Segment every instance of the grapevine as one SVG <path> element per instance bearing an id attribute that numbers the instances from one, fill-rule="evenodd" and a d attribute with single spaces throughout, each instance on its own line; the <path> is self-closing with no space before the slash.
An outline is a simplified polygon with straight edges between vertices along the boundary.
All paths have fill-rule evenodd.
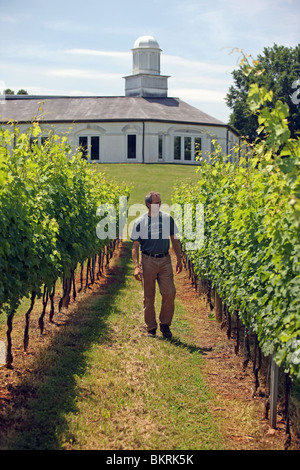
<path id="1" fill-rule="evenodd" d="M 200 157 L 201 164 L 197 170 L 199 174 L 198 183 L 193 187 L 187 184 L 178 184 L 173 197 L 173 202 L 182 206 L 187 203 L 204 205 L 204 223 L 205 229 L 203 246 L 196 250 L 186 250 L 187 240 L 184 235 L 184 222 L 181 237 L 182 247 L 190 262 L 197 277 L 216 289 L 228 309 L 229 316 L 237 312 L 246 329 L 257 335 L 259 345 L 264 355 L 273 357 L 278 366 L 282 366 L 292 379 L 300 379 L 300 246 L 299 242 L 300 222 L 300 180 L 299 176 L 300 154 L 300 139 L 290 139 L 288 124 L 289 110 L 287 104 L 280 102 L 272 103 L 272 93 L 254 84 L 251 88 L 248 100 L 251 110 L 257 114 L 259 125 L 257 142 L 250 148 L 238 148 L 229 155 L 223 155 L 219 147 L 208 159 Z M 266 106 L 270 101 L 273 106 Z"/>
<path id="2" fill-rule="evenodd" d="M 2 223 L 0 229 L 0 312 L 7 314 L 7 366 L 11 368 L 13 359 L 11 335 L 13 317 L 23 298 L 31 297 L 31 304 L 27 313 L 24 337 L 24 350 L 28 345 L 28 334 L 30 315 L 36 298 L 42 298 L 43 308 L 39 321 L 41 333 L 43 332 L 45 311 L 49 299 L 51 304 L 50 321 L 54 314 L 53 301 L 57 279 L 63 279 L 63 295 L 59 306 L 68 307 L 72 284 L 74 288 L 74 273 L 78 265 L 83 266 L 86 260 L 92 261 L 91 281 L 94 279 L 96 257 L 109 250 L 112 242 L 108 237 L 104 240 L 97 237 L 96 228 L 99 218 L 96 214 L 98 207 L 104 203 L 114 204 L 117 209 L 120 196 L 129 196 L 130 188 L 110 182 L 103 174 L 93 171 L 84 159 L 79 151 L 73 153 L 66 136 L 60 137 L 50 131 L 47 140 L 41 145 L 38 138 L 41 133 L 38 123 L 33 123 L 27 133 L 21 133 L 16 125 L 12 122 L 12 129 L 0 130 L 0 215 Z M 75 289 L 72 296 L 76 297 Z"/>

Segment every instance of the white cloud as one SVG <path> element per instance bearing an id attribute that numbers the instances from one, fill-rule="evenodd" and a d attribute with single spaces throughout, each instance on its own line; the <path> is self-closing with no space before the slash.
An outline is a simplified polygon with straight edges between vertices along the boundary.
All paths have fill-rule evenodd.
<path id="1" fill-rule="evenodd" d="M 24 89 L 26 89 L 30 95 L 53 96 L 93 96 L 94 94 L 93 92 L 89 91 L 63 89 L 61 88 L 54 88 L 26 85 L 25 84 Z"/>
<path id="2" fill-rule="evenodd" d="M 169 89 L 177 90 L 176 96 L 185 96 L 186 99 L 190 98 L 194 101 L 197 96 L 197 101 L 214 102 L 224 102 L 224 96 L 227 92 L 232 82 L 232 68 L 227 65 L 217 64 L 213 64 L 201 61 L 184 59 L 181 57 L 168 55 L 163 57 L 165 67 L 170 76 L 169 83 Z"/>
<path id="3" fill-rule="evenodd" d="M 211 73 L 215 74 L 216 73 L 221 74 L 228 72 L 229 68 L 227 65 L 217 64 L 200 61 L 196 60 L 186 59 L 182 57 L 178 56 L 165 54 L 166 55 L 162 55 L 161 62 L 162 60 L 163 65 L 172 66 L 183 67 L 185 71 L 188 68 L 192 69 L 196 73 L 200 72 L 205 74 Z"/>
<path id="4" fill-rule="evenodd" d="M 200 102 L 211 103 L 224 103 L 225 98 L 225 94 L 223 92 L 215 91 L 210 89 L 190 88 L 169 88 L 169 95 L 171 94 L 176 97 L 190 101 L 197 102 L 202 103 Z"/>
<path id="5" fill-rule="evenodd" d="M 47 21 L 43 22 L 43 26 L 47 29 L 57 32 L 57 33 L 62 32 L 74 33 L 75 32 L 80 32 L 80 33 L 89 31 L 90 27 L 88 23 L 82 22 L 74 22 L 70 20 L 66 19 L 57 19 L 59 20 Z"/>
<path id="6" fill-rule="evenodd" d="M 128 52 L 114 51 L 105 51 L 89 49 L 72 49 L 64 51 L 68 54 L 75 55 L 95 56 L 116 58 L 119 59 L 124 59 L 128 60 L 132 57 L 132 53 Z"/>
<path id="7" fill-rule="evenodd" d="M 63 78 L 88 79 L 104 79 L 109 80 L 120 79 L 120 75 L 115 73 L 109 73 L 92 70 L 82 69 L 52 69 L 54 70 L 46 71 L 47 75 Z"/>

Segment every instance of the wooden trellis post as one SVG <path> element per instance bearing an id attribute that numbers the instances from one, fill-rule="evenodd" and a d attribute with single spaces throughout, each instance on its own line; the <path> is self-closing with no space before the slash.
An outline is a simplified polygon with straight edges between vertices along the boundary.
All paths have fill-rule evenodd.
<path id="1" fill-rule="evenodd" d="M 0 341 L 0 365 L 5 365 L 6 361 L 6 347 L 4 341 Z"/>
<path id="2" fill-rule="evenodd" d="M 277 412 L 278 389 L 278 376 L 279 368 L 276 364 L 274 360 L 272 358 L 271 365 L 270 387 L 270 426 L 274 429 L 276 428 Z"/>
<path id="3" fill-rule="evenodd" d="M 218 322 L 222 322 L 222 301 L 220 297 L 217 292 L 217 290 L 215 287 L 215 315 L 216 319 Z"/>

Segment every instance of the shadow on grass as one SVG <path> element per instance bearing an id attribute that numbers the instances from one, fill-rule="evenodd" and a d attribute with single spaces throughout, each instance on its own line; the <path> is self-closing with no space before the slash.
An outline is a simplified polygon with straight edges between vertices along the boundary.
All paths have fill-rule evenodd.
<path id="1" fill-rule="evenodd" d="M 211 351 L 213 349 L 210 347 L 200 347 L 187 343 L 184 341 L 175 336 L 171 338 L 158 337 L 159 340 L 166 341 L 170 342 L 173 345 L 185 349 L 191 353 L 195 353 L 196 352 L 202 355 L 205 355 L 206 353 Z"/>
<path id="2" fill-rule="evenodd" d="M 78 302 L 74 316 L 65 326 L 59 329 L 53 340 L 51 347 L 41 353 L 37 359 L 38 368 L 32 371 L 30 377 L 24 380 L 17 389 L 12 407 L 7 410 L 6 416 L 2 416 L 3 422 L 2 433 L 3 441 L 0 445 L 1 450 L 58 450 L 62 449 L 59 437 L 62 433 L 66 434 L 67 430 L 66 414 L 76 411 L 76 377 L 83 375 L 87 367 L 87 353 L 93 344 L 105 343 L 110 341 L 110 331 L 108 321 L 111 311 L 116 312 L 115 301 L 117 294 L 124 286 L 124 279 L 130 268 L 130 243 L 124 243 L 121 248 L 120 256 L 108 273 L 107 284 L 99 287 L 98 295 L 91 295 Z"/>

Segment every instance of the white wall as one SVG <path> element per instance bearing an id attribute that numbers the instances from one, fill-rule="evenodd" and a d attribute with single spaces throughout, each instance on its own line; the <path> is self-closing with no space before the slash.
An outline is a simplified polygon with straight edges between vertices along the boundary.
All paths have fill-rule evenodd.
<path id="1" fill-rule="evenodd" d="M 184 143 L 184 137 L 190 137 L 192 142 L 197 138 L 201 138 L 202 150 L 204 157 L 211 152 L 211 139 L 216 138 L 221 145 L 224 153 L 227 153 L 227 144 L 229 151 L 233 147 L 234 143 L 238 142 L 238 137 L 225 127 L 182 124 L 159 122 L 100 122 L 97 123 L 59 124 L 55 125 L 41 123 L 40 125 L 46 136 L 49 129 L 53 130 L 59 135 L 68 135 L 69 140 L 74 149 L 78 147 L 79 141 L 79 136 L 99 136 L 100 140 L 100 162 L 105 163 L 142 163 L 144 158 L 144 163 L 173 163 L 196 164 L 192 153 L 192 160 L 184 160 L 184 153 L 181 160 L 174 160 L 174 136 L 181 136 Z M 132 134 L 136 135 L 136 159 L 127 159 L 127 138 L 128 134 Z M 163 147 L 163 158 L 158 160 L 158 136 L 162 135 Z M 25 132 L 29 126 L 25 125 L 19 125 L 21 132 Z"/>

